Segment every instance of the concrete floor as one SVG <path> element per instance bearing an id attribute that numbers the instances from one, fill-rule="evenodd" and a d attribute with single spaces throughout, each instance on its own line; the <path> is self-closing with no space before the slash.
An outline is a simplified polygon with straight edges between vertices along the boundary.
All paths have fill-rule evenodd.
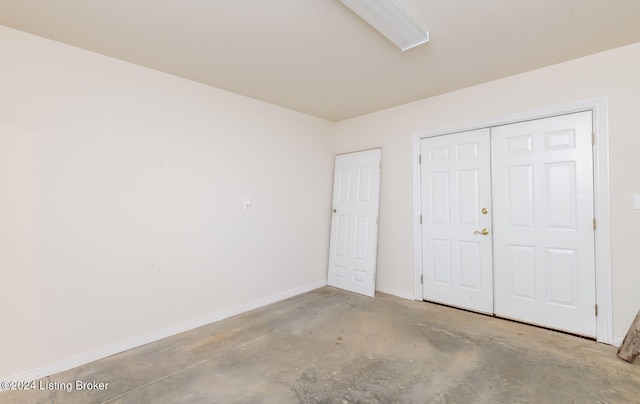
<path id="1" fill-rule="evenodd" d="M 306 294 L 97 361 L 47 378 L 43 382 L 66 383 L 78 380 L 110 383 L 105 391 L 45 390 L 0 393 L 0 402 L 5 403 L 356 403 L 621 403 L 640 402 L 640 364 L 629 364 L 617 358 L 614 347 L 551 331 L 432 304 L 410 301 L 379 293 L 373 299 L 326 287 Z"/>

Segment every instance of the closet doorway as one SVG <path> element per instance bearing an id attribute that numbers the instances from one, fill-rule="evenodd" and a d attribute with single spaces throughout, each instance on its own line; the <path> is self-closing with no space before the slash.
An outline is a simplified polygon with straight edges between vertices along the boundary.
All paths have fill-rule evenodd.
<path id="1" fill-rule="evenodd" d="M 422 299 L 596 338 L 597 329 L 593 144 L 592 110 L 419 139 L 420 239 Z"/>

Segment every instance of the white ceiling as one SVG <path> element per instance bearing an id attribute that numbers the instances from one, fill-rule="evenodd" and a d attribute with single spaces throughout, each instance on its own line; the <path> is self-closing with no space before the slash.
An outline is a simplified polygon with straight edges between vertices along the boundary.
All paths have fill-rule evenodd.
<path id="1" fill-rule="evenodd" d="M 0 24 L 255 98 L 330 120 L 337 121 L 640 41 L 640 0 L 397 0 L 430 34 L 430 43 L 402 52 L 337 0 L 0 0 Z"/>

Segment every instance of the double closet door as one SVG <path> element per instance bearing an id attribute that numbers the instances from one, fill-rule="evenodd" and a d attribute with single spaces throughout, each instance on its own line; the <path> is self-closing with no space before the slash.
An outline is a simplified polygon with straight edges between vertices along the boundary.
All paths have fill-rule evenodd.
<path id="1" fill-rule="evenodd" d="M 596 335 L 592 133 L 592 113 L 588 111 L 430 138 L 421 139 L 421 174 L 423 294 L 425 300 L 432 301 L 592 337 Z"/>

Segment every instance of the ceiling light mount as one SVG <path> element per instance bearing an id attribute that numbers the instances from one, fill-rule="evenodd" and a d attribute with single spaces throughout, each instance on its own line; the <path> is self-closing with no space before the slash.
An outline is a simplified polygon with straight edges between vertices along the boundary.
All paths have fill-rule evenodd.
<path id="1" fill-rule="evenodd" d="M 429 33 L 424 29 L 398 4 L 396 0 L 341 0 L 339 1 L 367 22 L 397 46 L 404 51 L 429 41 Z"/>

